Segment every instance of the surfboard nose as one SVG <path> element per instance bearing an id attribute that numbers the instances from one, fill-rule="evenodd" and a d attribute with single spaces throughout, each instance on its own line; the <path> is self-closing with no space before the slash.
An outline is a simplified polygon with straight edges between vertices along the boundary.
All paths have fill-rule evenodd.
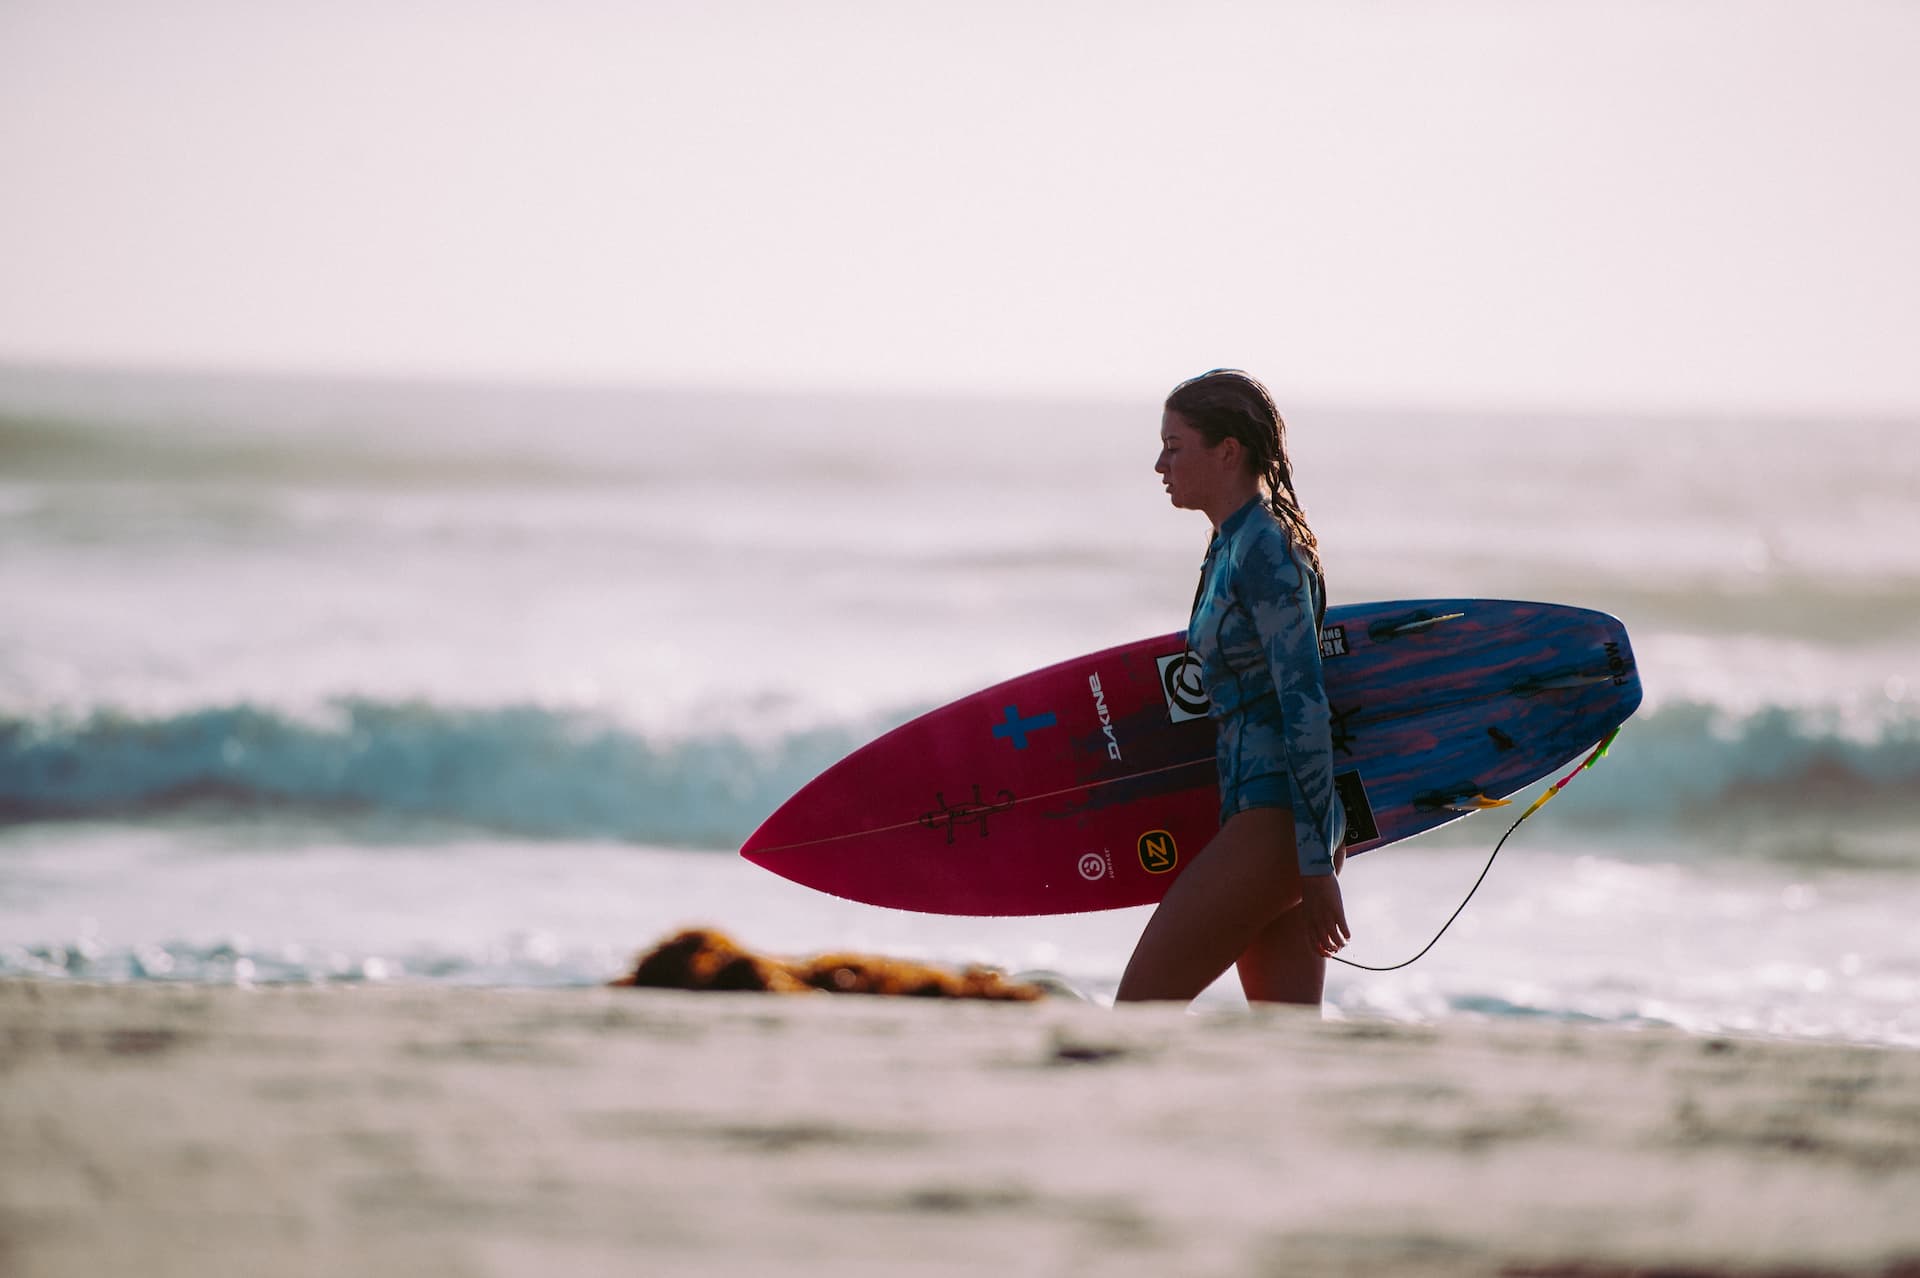
<path id="1" fill-rule="evenodd" d="M 764 820 L 741 845 L 740 854 L 750 861 L 765 865 L 787 846 L 804 840 L 803 833 L 793 816 L 795 802 L 802 796 L 797 794 Z"/>

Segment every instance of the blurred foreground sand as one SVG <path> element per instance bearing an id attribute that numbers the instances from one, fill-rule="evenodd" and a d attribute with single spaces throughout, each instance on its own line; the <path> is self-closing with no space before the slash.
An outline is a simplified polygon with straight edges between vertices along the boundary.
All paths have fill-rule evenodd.
<path id="1" fill-rule="evenodd" d="M 1920 1053 L 1517 1023 L 1424 1028 L 1286 1014 L 1191 1016 L 1177 1010 L 613 990 L 110 988 L 0 983 L 0 1274 L 11 1275 L 726 1275 L 1521 1275 L 1920 1274 Z"/>

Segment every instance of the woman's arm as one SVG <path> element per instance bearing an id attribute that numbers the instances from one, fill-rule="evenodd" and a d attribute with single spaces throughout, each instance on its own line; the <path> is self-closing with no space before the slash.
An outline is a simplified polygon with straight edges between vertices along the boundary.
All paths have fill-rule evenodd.
<path id="1" fill-rule="evenodd" d="M 1242 563 L 1237 592 L 1248 608 L 1267 657 L 1280 708 L 1286 768 L 1292 781 L 1292 800 L 1300 873 L 1308 878 L 1333 874 L 1333 850 L 1338 841 L 1330 727 L 1331 715 L 1324 684 L 1311 577 L 1281 536 L 1259 537 Z"/>

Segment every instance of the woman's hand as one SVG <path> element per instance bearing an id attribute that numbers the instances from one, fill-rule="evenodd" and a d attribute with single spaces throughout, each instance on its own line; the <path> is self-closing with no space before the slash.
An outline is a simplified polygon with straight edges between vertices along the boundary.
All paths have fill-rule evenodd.
<path id="1" fill-rule="evenodd" d="M 1302 878 L 1302 908 L 1305 912 L 1307 936 L 1317 953 L 1329 957 L 1337 953 L 1350 938 L 1339 884 L 1334 874 Z"/>

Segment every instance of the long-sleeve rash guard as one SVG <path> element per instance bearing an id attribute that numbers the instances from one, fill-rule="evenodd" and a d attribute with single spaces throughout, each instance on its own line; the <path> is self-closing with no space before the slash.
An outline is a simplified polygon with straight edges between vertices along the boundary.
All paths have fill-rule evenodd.
<path id="1" fill-rule="evenodd" d="M 1187 642 L 1198 657 L 1215 724 L 1222 824 L 1235 813 L 1260 806 L 1292 809 L 1301 874 L 1314 877 L 1334 872 L 1334 853 L 1346 820 L 1333 783 L 1329 705 L 1324 686 L 1316 618 L 1323 587 L 1309 564 L 1297 555 L 1288 536 L 1261 499 L 1254 498 L 1224 521 L 1209 549 Z"/>

